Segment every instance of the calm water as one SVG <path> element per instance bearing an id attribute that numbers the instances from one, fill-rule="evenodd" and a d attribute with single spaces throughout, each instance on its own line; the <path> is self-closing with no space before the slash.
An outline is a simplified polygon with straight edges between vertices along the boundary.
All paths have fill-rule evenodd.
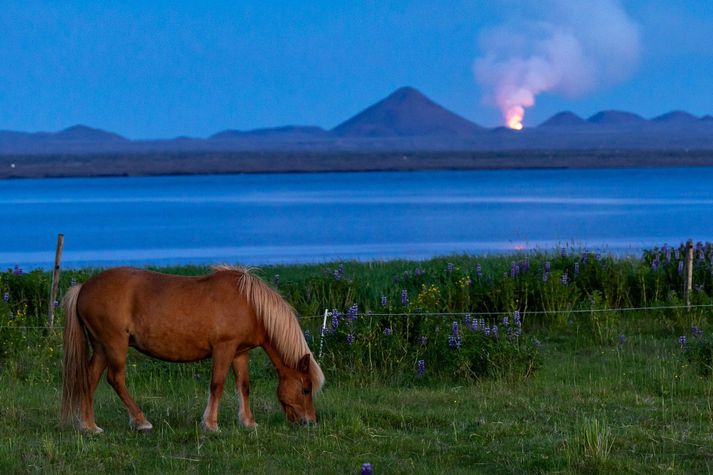
<path id="1" fill-rule="evenodd" d="M 548 249 L 563 245 L 621 253 L 638 253 L 643 247 L 683 241 L 689 237 L 699 240 L 713 239 L 713 169 L 471 171 L 463 172 L 357 173 L 67 179 L 0 181 L 0 269 L 18 264 L 25 269 L 52 266 L 57 232 L 65 233 L 64 266 L 224 262 L 254 264 L 280 262 L 310 262 L 337 259 L 422 258 L 449 253 L 496 253 L 531 248 Z"/>

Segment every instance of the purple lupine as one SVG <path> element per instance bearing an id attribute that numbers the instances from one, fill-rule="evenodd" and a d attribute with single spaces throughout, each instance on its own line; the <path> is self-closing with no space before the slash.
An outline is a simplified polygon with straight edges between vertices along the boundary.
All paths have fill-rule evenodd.
<path id="1" fill-rule="evenodd" d="M 670 264 L 671 260 L 671 251 L 665 243 L 664 245 L 664 249 L 663 251 L 665 255 L 665 259 L 667 264 Z"/>
<path id="2" fill-rule="evenodd" d="M 417 377 L 420 378 L 424 376 L 425 372 L 425 360 L 421 359 L 417 361 Z"/>
<path id="3" fill-rule="evenodd" d="M 509 322 L 508 316 L 504 316 L 502 320 L 502 325 L 504 326 L 508 326 Z"/>
<path id="4" fill-rule="evenodd" d="M 521 270 L 524 272 L 528 272 L 530 267 L 529 258 L 525 258 L 523 262 L 521 264 Z"/>
<path id="5" fill-rule="evenodd" d="M 522 333 L 522 330 L 520 326 L 517 326 L 514 331 L 514 336 L 516 337 L 520 337 Z"/>
<path id="6" fill-rule="evenodd" d="M 575 262 L 574 265 L 574 272 L 573 270 L 574 277 L 575 279 L 578 275 L 580 270 L 580 266 L 579 262 Z"/>
<path id="7" fill-rule="evenodd" d="M 515 324 L 518 327 L 522 326 L 521 325 L 521 317 L 520 312 L 519 310 L 515 310 L 513 315 Z"/>
<path id="8" fill-rule="evenodd" d="M 58 308 L 60 304 L 58 300 L 54 300 L 53 304 L 54 308 Z"/>
<path id="9" fill-rule="evenodd" d="M 370 463 L 363 463 L 361 467 L 361 475 L 373 475 L 372 466 Z"/>
<path id="10" fill-rule="evenodd" d="M 386 336 L 391 336 L 392 334 L 392 329 L 390 327 L 386 327 L 383 331 L 383 334 Z"/>
<path id="11" fill-rule="evenodd" d="M 280 274 L 275 274 L 274 277 L 274 284 L 276 288 L 279 288 L 280 284 Z"/>
<path id="12" fill-rule="evenodd" d="M 490 336 L 491 332 L 491 329 L 486 325 L 483 329 L 485 336 Z"/>
<path id="13" fill-rule="evenodd" d="M 426 336 L 421 336 L 420 341 L 420 342 L 422 346 L 426 346 L 428 343 L 428 337 Z"/>
<path id="14" fill-rule="evenodd" d="M 338 328 L 339 322 L 339 313 L 336 309 L 332 311 L 331 323 L 331 327 L 333 332 Z"/>
<path id="15" fill-rule="evenodd" d="M 464 317 L 464 323 L 466 327 L 469 327 L 471 324 L 471 316 L 470 314 L 466 314 Z"/>
<path id="16" fill-rule="evenodd" d="M 476 274 L 479 280 L 482 276 L 482 269 L 481 264 L 477 263 L 475 268 L 476 272 Z"/>
<path id="17" fill-rule="evenodd" d="M 419 267 L 417 267 L 414 272 L 414 274 L 417 278 L 426 274 L 425 270 L 424 270 Z"/>
<path id="18" fill-rule="evenodd" d="M 548 261 L 546 261 L 544 265 L 544 271 L 548 273 L 551 271 L 551 263 Z"/>
<path id="19" fill-rule="evenodd" d="M 625 342 L 625 335 L 621 334 L 619 337 L 619 345 L 622 346 Z"/>
<path id="20" fill-rule="evenodd" d="M 694 337 L 698 337 L 702 336 L 704 332 L 698 326 L 694 325 L 691 328 L 691 332 Z"/>
<path id="21" fill-rule="evenodd" d="M 407 305 L 409 301 L 408 299 L 408 295 L 407 290 L 403 289 L 401 293 L 401 301 L 402 305 Z"/>
<path id="22" fill-rule="evenodd" d="M 562 285 L 567 285 L 569 281 L 569 278 L 567 272 L 565 272 L 561 277 L 560 281 Z"/>
<path id="23" fill-rule="evenodd" d="M 473 331 L 477 332 L 479 328 L 479 322 L 477 319 L 473 319 L 470 328 Z"/>
<path id="24" fill-rule="evenodd" d="M 683 261 L 679 261 L 678 264 L 678 274 L 683 274 L 684 266 L 684 265 Z"/>
<path id="25" fill-rule="evenodd" d="M 658 270 L 659 265 L 658 256 L 652 261 L 651 268 L 653 272 L 657 272 Z"/>
<path id="26" fill-rule="evenodd" d="M 388 300 L 386 296 L 382 295 L 381 298 L 381 306 L 385 308 L 388 306 Z"/>
<path id="27" fill-rule="evenodd" d="M 350 333 L 346 336 L 346 340 L 349 345 L 352 345 L 354 339 L 353 334 Z"/>
<path id="28" fill-rule="evenodd" d="M 687 339 L 685 335 L 681 335 L 679 338 L 679 343 L 681 347 L 682 348 L 686 347 Z"/>
<path id="29" fill-rule="evenodd" d="M 3 295 L 3 299 L 5 303 L 7 303 L 9 302 L 10 298 L 9 292 L 5 292 Z"/>
<path id="30" fill-rule="evenodd" d="M 583 265 L 586 265 L 588 258 L 588 252 L 586 251 L 582 254 L 581 261 Z"/>
<path id="31" fill-rule="evenodd" d="M 22 275 L 23 273 L 23 269 L 16 264 L 14 267 L 13 274 L 16 275 Z"/>
<path id="32" fill-rule="evenodd" d="M 494 324 L 491 329 L 491 333 L 493 337 L 497 337 L 498 333 L 498 329 L 497 325 Z"/>
<path id="33" fill-rule="evenodd" d="M 348 309 L 347 314 L 349 320 L 352 321 L 356 320 L 358 313 L 358 304 L 355 303 Z"/>
<path id="34" fill-rule="evenodd" d="M 455 268 L 454 264 L 452 263 L 448 263 L 447 266 L 447 272 L 449 273 L 453 273 Z"/>

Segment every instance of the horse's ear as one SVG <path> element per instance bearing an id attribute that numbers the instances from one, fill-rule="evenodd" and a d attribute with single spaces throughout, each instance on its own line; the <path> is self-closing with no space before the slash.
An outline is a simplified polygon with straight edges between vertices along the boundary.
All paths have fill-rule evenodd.
<path id="1" fill-rule="evenodd" d="M 302 372 L 303 373 L 307 373 L 309 372 L 310 364 L 310 354 L 308 353 L 302 357 L 298 363 L 297 367 L 298 371 Z"/>

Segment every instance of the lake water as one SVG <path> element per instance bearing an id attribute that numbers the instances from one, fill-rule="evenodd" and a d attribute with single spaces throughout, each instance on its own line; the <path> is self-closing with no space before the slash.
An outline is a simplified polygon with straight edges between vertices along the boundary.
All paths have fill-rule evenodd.
<path id="1" fill-rule="evenodd" d="M 26 269 L 52 267 L 57 232 L 65 233 L 64 266 L 106 266 L 118 264 L 236 263 L 255 264 L 286 262 L 308 262 L 349 259 L 423 258 L 452 253 L 498 253 L 529 249 L 549 250 L 561 245 L 620 254 L 638 254 L 642 248 L 668 243 L 673 245 L 690 238 L 700 240 L 713 239 L 713 168 L 683 168 L 671 169 L 540 170 L 288 174 L 20 180 L 0 181 L 0 269 L 18 265 Z"/>

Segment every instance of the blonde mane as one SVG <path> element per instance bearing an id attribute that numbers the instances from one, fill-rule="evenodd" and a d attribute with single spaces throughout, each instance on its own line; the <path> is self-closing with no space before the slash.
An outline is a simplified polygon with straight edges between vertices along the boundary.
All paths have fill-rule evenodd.
<path id="1" fill-rule="evenodd" d="M 314 390 L 318 391 L 324 383 L 324 375 L 306 341 L 296 316 L 295 310 L 283 299 L 281 295 L 270 287 L 260 278 L 252 274 L 250 268 L 237 267 L 225 265 L 211 266 L 214 271 L 228 271 L 236 274 L 238 289 L 248 300 L 252 305 L 258 319 L 262 324 L 269 340 L 286 365 L 292 368 L 296 368 L 299 361 L 305 354 L 310 354 L 310 376 Z"/>

